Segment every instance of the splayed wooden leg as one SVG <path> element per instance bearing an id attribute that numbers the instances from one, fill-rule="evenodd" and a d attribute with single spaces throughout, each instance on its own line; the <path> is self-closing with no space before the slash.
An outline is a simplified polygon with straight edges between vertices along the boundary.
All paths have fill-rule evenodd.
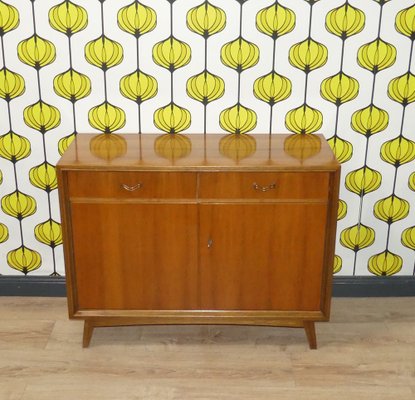
<path id="1" fill-rule="evenodd" d="M 315 325 L 314 321 L 304 321 L 304 327 L 308 341 L 310 349 L 317 349 L 317 343 L 316 338 Z"/>
<path id="2" fill-rule="evenodd" d="M 94 327 L 94 326 L 89 320 L 85 320 L 84 324 L 83 339 L 83 347 L 85 348 L 89 347 L 90 341 L 93 333 Z"/>

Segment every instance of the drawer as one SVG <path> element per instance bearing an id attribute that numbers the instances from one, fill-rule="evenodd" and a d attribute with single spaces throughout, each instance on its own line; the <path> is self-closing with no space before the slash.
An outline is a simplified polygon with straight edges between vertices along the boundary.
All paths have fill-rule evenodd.
<path id="1" fill-rule="evenodd" d="M 327 200 L 329 188 L 329 173 L 325 172 L 268 172 L 262 173 L 250 172 L 226 172 L 222 173 L 200 173 L 200 181 L 199 198 L 206 199 L 292 199 L 296 200 L 303 199 L 312 199 Z"/>
<path id="2" fill-rule="evenodd" d="M 113 172 L 99 171 L 68 171 L 69 197 L 76 197 L 117 198 L 125 199 L 146 198 L 159 198 L 163 199 L 196 198 L 196 190 L 197 174 L 188 172 L 150 172 L 128 171 Z"/>

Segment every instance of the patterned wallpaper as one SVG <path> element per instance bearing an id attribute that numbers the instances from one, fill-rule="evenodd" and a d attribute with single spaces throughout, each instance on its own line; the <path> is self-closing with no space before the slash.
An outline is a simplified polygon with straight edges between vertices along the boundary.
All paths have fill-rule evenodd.
<path id="1" fill-rule="evenodd" d="M 78 132 L 129 133 L 153 132 L 174 134 L 208 132 L 249 134 L 262 133 L 324 134 L 342 165 L 341 196 L 334 272 L 340 275 L 413 275 L 415 271 L 415 109 L 414 43 L 415 37 L 415 6 L 413 0 L 208 0 L 79 0 L 58 2 L 54 0 L 0 0 L 0 273 L 4 275 L 25 274 L 58 276 L 64 273 L 61 232 L 55 164 Z"/>

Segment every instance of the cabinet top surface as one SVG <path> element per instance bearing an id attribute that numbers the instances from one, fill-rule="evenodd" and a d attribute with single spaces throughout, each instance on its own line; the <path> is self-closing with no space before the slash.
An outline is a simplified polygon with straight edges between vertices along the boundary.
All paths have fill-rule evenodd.
<path id="1" fill-rule="evenodd" d="M 78 134 L 58 163 L 58 168 L 71 169 L 135 170 L 217 170 L 337 170 L 340 166 L 323 135 L 275 134 L 271 135 L 265 134 L 209 134 L 205 135 L 197 134 L 184 135 L 180 134 Z"/>

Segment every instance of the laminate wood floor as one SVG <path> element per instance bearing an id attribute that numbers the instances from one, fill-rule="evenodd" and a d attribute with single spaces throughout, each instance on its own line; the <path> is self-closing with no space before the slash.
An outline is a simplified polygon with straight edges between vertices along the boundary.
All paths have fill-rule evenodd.
<path id="1" fill-rule="evenodd" d="M 0 400 L 159 400 L 183 399 L 272 400 L 276 399 L 291 400 L 415 400 L 415 298 L 333 298 L 331 322 L 316 324 L 319 350 L 309 350 L 304 331 L 300 329 L 256 327 L 218 326 L 157 326 L 109 328 L 96 328 L 89 349 L 81 348 L 83 323 L 67 319 L 66 298 L 0 297 Z"/>

